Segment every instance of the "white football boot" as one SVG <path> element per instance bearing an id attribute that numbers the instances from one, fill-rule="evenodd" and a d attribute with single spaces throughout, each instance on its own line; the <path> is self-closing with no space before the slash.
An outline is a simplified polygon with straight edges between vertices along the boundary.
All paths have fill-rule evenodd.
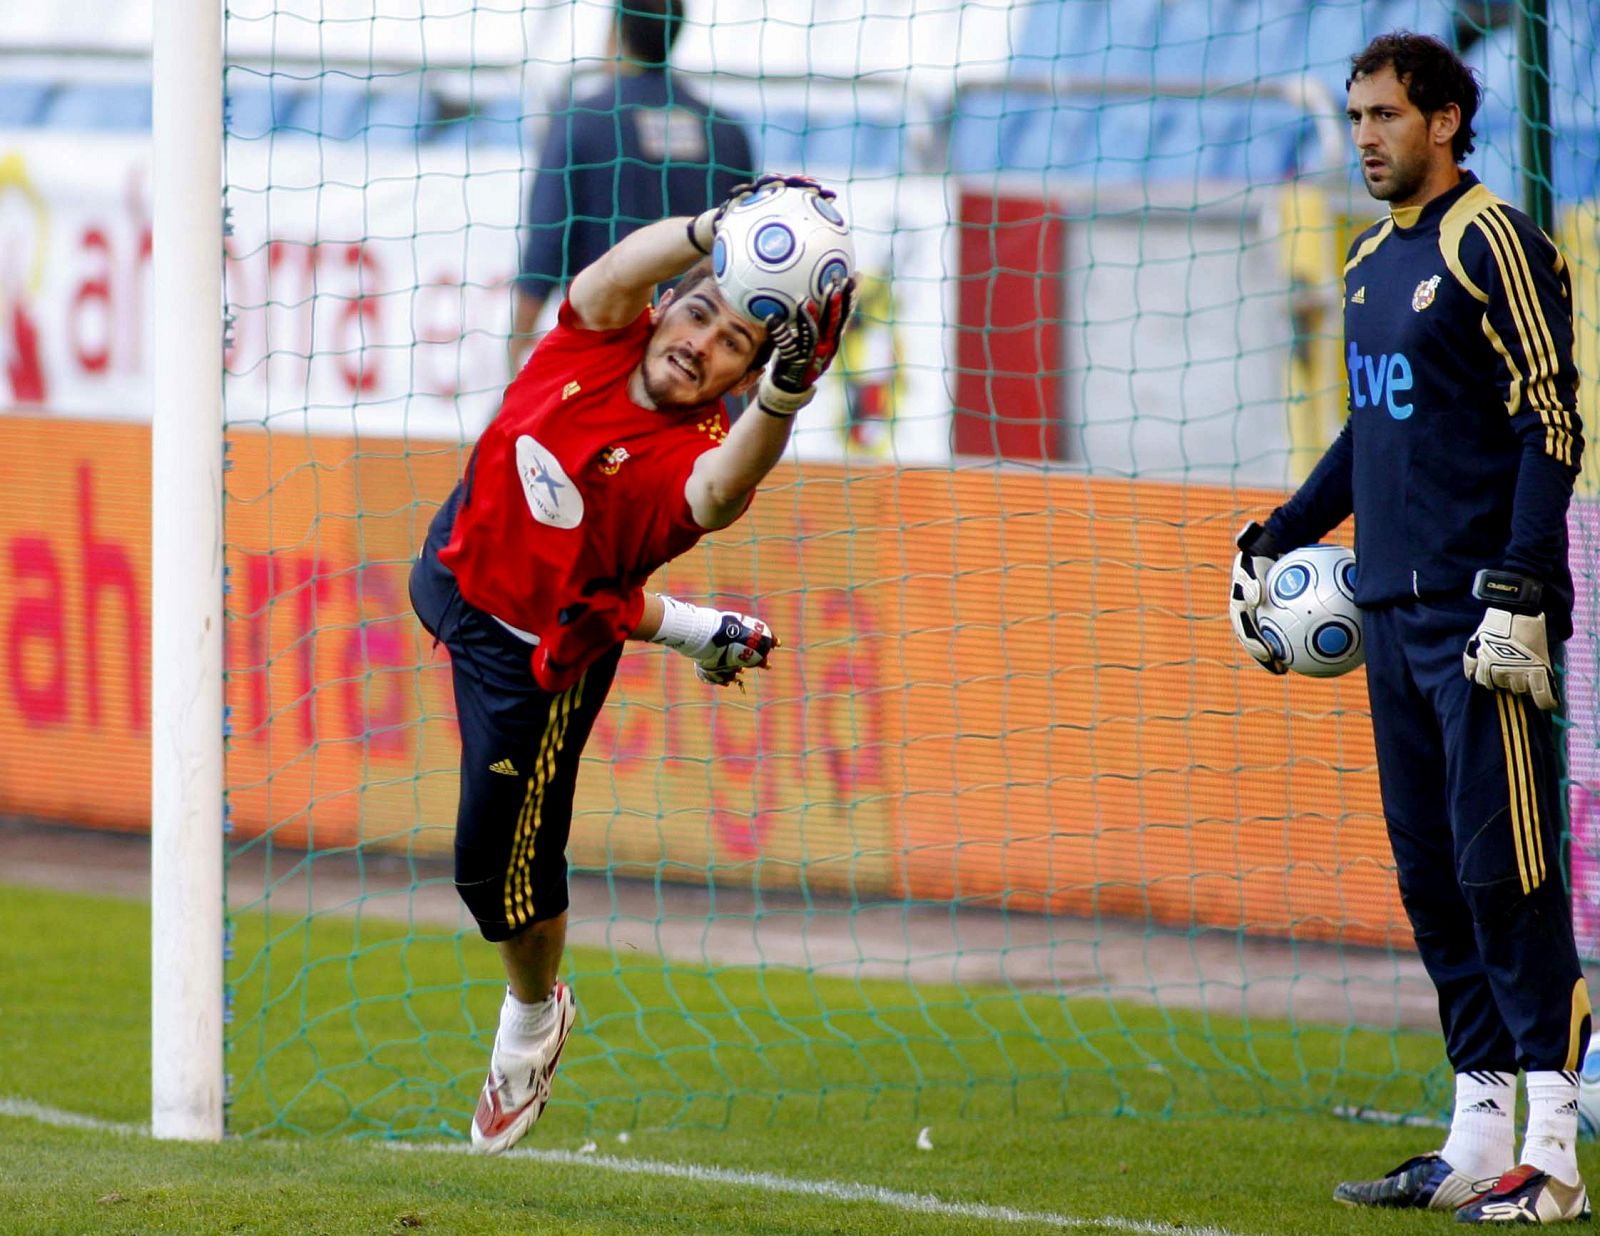
<path id="1" fill-rule="evenodd" d="M 540 1117 L 550 1097 L 553 1077 L 559 1058 L 575 1020 L 575 1000 L 566 984 L 558 981 L 551 996 L 556 1002 L 555 1022 L 551 1033 L 533 1054 L 510 1056 L 500 1052 L 498 1033 L 488 1074 L 472 1120 L 471 1141 L 476 1153 L 499 1154 L 518 1142 Z"/>

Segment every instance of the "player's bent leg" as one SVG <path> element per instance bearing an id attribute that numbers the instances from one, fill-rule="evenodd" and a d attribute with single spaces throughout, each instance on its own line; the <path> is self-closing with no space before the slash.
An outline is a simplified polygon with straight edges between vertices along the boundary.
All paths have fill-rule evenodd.
<path id="1" fill-rule="evenodd" d="M 1334 1200 L 1350 1205 L 1390 1208 L 1453 1210 L 1481 1196 L 1493 1182 L 1476 1179 L 1456 1170 L 1438 1152 L 1430 1152 L 1407 1160 L 1379 1179 L 1343 1182 L 1335 1188 Z"/>
<path id="2" fill-rule="evenodd" d="M 472 1120 L 471 1135 L 474 1150 L 484 1154 L 500 1154 L 522 1138 L 542 1114 L 550 1098 L 555 1071 L 576 1017 L 575 999 L 566 984 L 558 981 L 544 1006 L 533 1006 L 528 1012 L 544 1026 L 521 1036 L 503 1022 L 492 1053 L 489 1070 Z"/>

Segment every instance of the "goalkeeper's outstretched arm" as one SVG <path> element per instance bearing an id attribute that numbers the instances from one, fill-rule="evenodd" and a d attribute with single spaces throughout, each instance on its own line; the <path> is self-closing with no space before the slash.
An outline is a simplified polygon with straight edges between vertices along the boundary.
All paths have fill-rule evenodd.
<path id="1" fill-rule="evenodd" d="M 691 241 L 691 232 L 699 225 L 696 219 L 678 217 L 664 219 L 632 233 L 574 277 L 568 293 L 569 304 L 584 326 L 594 330 L 618 329 L 631 323 L 650 305 L 657 285 L 679 277 L 705 255 Z"/>

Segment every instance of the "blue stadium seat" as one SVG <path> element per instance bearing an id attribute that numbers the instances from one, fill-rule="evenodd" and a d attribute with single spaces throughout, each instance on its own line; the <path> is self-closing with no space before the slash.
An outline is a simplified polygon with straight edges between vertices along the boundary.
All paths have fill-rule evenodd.
<path id="1" fill-rule="evenodd" d="M 523 133 L 524 108 L 520 99 L 514 96 L 504 95 L 491 97 L 477 97 L 471 102 L 472 111 L 465 123 L 465 138 L 470 143 L 476 145 L 517 147 L 521 144 Z M 436 118 L 432 126 L 438 127 Z"/>
<path id="2" fill-rule="evenodd" d="M 754 125 L 754 136 L 762 152 L 763 167 L 791 170 L 829 172 L 848 171 L 859 174 L 892 173 L 906 169 L 906 132 L 904 124 L 873 118 L 840 119 L 812 116 L 799 109 L 768 108 Z"/>
<path id="3" fill-rule="evenodd" d="M 1029 8 L 1012 56 L 1011 73 L 1025 77 L 1113 77 L 1145 79 L 1152 77 L 1161 13 L 1161 0 L 1069 0 L 1065 3 L 1035 4 Z"/>
<path id="4" fill-rule="evenodd" d="M 1583 131 L 1600 125 L 1600 43 L 1595 36 L 1595 15 L 1592 0 L 1549 0 L 1552 94 L 1552 119 L 1559 133 L 1564 126 Z"/>
<path id="5" fill-rule="evenodd" d="M 41 123 L 52 128 L 85 131 L 149 131 L 152 117 L 151 88 L 149 82 L 114 82 L 105 84 L 67 83 L 52 93 Z"/>
<path id="6" fill-rule="evenodd" d="M 308 92 L 302 83 L 273 76 L 229 70 L 225 99 L 225 119 L 227 131 L 232 136 L 247 140 L 258 140 L 290 125 L 293 117 L 302 106 Z"/>
<path id="7" fill-rule="evenodd" d="M 1154 60 L 1157 74 L 1165 78 L 1199 80 L 1209 84 L 1236 84 L 1300 71 L 1305 21 L 1304 6 L 1294 0 L 1216 0 L 1210 5 L 1184 2 L 1160 7 L 1159 38 Z"/>
<path id="8" fill-rule="evenodd" d="M 9 128 L 32 127 L 42 123 L 49 109 L 51 98 L 57 88 L 53 83 L 41 81 L 13 80 L 0 82 L 0 127 Z"/>
<path id="9" fill-rule="evenodd" d="M 325 78 L 319 83 L 312 83 L 301 106 L 293 114 L 292 127 L 329 140 L 344 141 L 368 137 L 371 97 L 363 84 Z"/>
<path id="10" fill-rule="evenodd" d="M 428 128 L 438 115 L 437 103 L 434 95 L 415 81 L 402 81 L 394 86 L 376 89 L 366 97 L 361 127 L 355 136 L 375 144 L 413 144 L 425 138 Z"/>
<path id="11" fill-rule="evenodd" d="M 1052 171 L 1089 176 L 1101 154 L 1101 100 L 1087 96 L 1051 96 L 1018 90 L 986 89 L 963 91 L 952 119 L 949 153 L 952 172 L 977 173 L 998 170 Z"/>

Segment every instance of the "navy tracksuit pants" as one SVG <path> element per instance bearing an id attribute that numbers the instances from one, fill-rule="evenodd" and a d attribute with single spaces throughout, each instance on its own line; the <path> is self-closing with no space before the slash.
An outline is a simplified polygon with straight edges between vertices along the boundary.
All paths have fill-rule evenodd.
<path id="1" fill-rule="evenodd" d="M 1464 596 L 1364 610 L 1367 673 L 1383 805 L 1404 905 L 1425 967 L 1437 989 L 1448 1058 L 1456 1072 L 1578 1069 L 1589 1034 L 1589 1000 L 1576 952 L 1562 846 L 1565 817 L 1555 723 L 1528 698 L 1477 686 L 1463 674 L 1462 651 L 1484 612 L 1482 604 Z"/>

